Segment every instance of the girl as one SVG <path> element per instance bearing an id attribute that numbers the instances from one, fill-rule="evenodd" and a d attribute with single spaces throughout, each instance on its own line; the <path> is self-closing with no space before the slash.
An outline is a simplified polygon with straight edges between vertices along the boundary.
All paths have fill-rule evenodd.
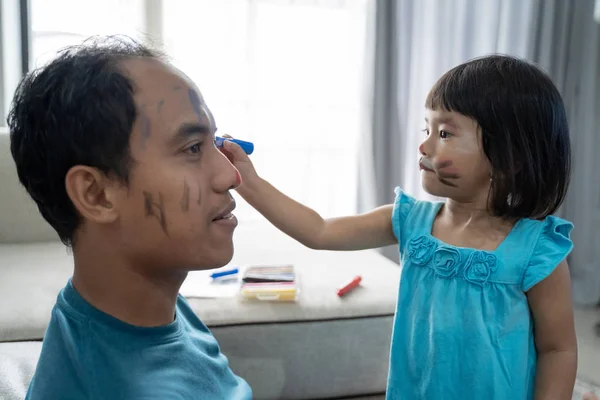
<path id="1" fill-rule="evenodd" d="M 565 111 L 561 97 L 550 79 L 536 67 L 524 61 L 504 56 L 490 56 L 467 62 L 447 72 L 432 88 L 426 100 L 424 139 L 419 148 L 422 185 L 429 194 L 445 198 L 445 202 L 418 201 L 397 188 L 395 202 L 362 215 L 328 219 L 287 197 L 257 175 L 250 160 L 238 146 L 228 140 L 222 149 L 242 174 L 244 184 L 237 189 L 240 195 L 282 231 L 311 248 L 334 250 L 359 250 L 398 244 L 403 267 L 392 338 L 387 399 L 571 399 L 576 373 L 577 353 L 570 293 L 570 279 L 566 258 L 572 248 L 570 237 L 572 224 L 551 215 L 563 201 L 568 186 L 570 170 L 570 143 Z"/>

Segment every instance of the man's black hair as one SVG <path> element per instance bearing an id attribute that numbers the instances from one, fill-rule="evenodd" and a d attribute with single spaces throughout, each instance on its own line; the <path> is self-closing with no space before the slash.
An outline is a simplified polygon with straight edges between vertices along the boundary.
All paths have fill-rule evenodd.
<path id="1" fill-rule="evenodd" d="M 37 204 L 41 214 L 56 231 L 63 243 L 71 247 L 74 234 L 80 222 L 80 217 L 66 192 L 65 177 L 70 168 L 76 165 L 84 165 L 96 168 L 105 174 L 114 176 L 127 183 L 130 160 L 129 141 L 137 114 L 134 98 L 135 84 L 120 66 L 123 60 L 134 58 L 162 59 L 162 55 L 130 38 L 114 36 L 88 39 L 83 44 L 62 49 L 56 58 L 44 66 L 29 73 L 22 79 L 16 91 L 7 120 L 10 131 L 11 149 L 20 181 Z"/>

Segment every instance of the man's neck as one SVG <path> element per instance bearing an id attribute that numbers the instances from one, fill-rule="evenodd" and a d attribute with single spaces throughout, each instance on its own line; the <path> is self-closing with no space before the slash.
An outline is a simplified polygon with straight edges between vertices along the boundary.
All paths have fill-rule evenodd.
<path id="1" fill-rule="evenodd" d="M 174 321 L 177 298 L 180 287 L 186 277 L 187 273 L 178 271 L 168 274 L 154 274 L 142 272 L 140 268 L 136 268 L 124 259 L 118 257 L 116 249 L 102 249 L 96 242 L 92 245 L 79 241 L 73 250 L 75 266 L 72 282 L 78 293 L 89 303 L 98 309 L 122 321 L 136 326 L 151 327 L 166 325 Z"/>

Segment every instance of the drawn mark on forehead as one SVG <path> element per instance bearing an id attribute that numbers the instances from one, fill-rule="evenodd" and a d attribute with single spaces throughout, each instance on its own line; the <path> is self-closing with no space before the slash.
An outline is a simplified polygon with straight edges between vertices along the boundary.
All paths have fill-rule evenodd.
<path id="1" fill-rule="evenodd" d="M 146 106 L 142 105 L 139 111 L 138 116 L 140 127 L 141 146 L 143 150 L 146 145 L 147 140 L 151 137 L 151 123 L 149 118 L 146 113 Z"/>
<path id="2" fill-rule="evenodd" d="M 178 85 L 173 87 L 173 91 L 180 91 L 182 88 L 182 86 Z"/>
<path id="3" fill-rule="evenodd" d="M 188 90 L 188 96 L 190 100 L 190 103 L 199 120 L 202 121 L 206 118 L 202 105 L 202 101 L 194 89 L 190 88 Z"/>
<path id="4" fill-rule="evenodd" d="M 211 111 L 207 108 L 205 104 L 204 104 L 202 108 L 205 114 L 208 118 L 212 131 L 212 132 L 216 132 L 217 130 L 216 123 L 213 115 Z"/>
<path id="5" fill-rule="evenodd" d="M 157 107 L 157 112 L 160 113 L 161 113 L 161 111 L 165 101 L 163 100 L 165 99 L 162 99 L 158 102 Z"/>
<path id="6" fill-rule="evenodd" d="M 204 102 L 204 101 L 200 94 L 192 88 L 187 88 L 187 101 L 189 105 L 191 105 L 193 111 L 197 118 L 199 123 L 207 127 L 207 134 L 213 134 L 216 130 L 215 121 L 213 115 Z M 179 85 L 177 88 L 181 88 Z"/>

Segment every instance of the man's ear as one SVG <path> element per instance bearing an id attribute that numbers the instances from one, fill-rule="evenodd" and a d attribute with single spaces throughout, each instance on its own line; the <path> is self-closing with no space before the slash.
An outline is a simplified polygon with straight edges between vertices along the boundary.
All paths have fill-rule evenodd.
<path id="1" fill-rule="evenodd" d="M 65 180 L 65 185 L 67 193 L 74 206 L 83 218 L 98 223 L 110 223 L 115 221 L 118 217 L 115 188 L 115 183 L 103 173 L 94 168 L 82 165 L 78 165 L 71 168 L 67 173 Z"/>

